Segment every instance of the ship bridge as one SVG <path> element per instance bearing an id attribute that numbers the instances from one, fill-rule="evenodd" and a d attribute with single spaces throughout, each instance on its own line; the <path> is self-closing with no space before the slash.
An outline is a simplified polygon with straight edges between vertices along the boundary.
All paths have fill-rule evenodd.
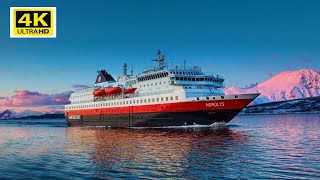
<path id="1" fill-rule="evenodd" d="M 175 69 L 173 70 L 169 70 L 169 77 L 170 75 L 171 84 L 176 85 L 203 85 L 214 86 L 217 88 L 222 88 L 223 86 L 224 79 L 220 76 L 218 76 L 206 75 L 199 70 L 189 69 Z"/>

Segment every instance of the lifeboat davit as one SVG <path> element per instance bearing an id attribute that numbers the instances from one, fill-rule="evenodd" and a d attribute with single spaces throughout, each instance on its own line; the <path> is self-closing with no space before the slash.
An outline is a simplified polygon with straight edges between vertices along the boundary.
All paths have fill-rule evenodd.
<path id="1" fill-rule="evenodd" d="M 93 90 L 93 95 L 96 97 L 103 96 L 107 95 L 106 94 L 104 90 L 95 90 L 94 92 Z"/>
<path id="2" fill-rule="evenodd" d="M 121 88 L 119 87 L 113 87 L 111 88 L 106 88 L 105 90 L 105 94 L 108 95 L 120 94 L 121 92 Z"/>
<path id="3" fill-rule="evenodd" d="M 131 94 L 135 92 L 137 88 L 131 88 L 126 90 L 125 89 L 124 94 Z"/>

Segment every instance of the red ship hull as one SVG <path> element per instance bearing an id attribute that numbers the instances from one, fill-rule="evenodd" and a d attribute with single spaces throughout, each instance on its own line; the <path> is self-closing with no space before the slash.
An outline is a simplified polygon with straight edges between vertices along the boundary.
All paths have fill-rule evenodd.
<path id="1" fill-rule="evenodd" d="M 72 110 L 66 111 L 66 118 L 69 124 L 75 126 L 101 126 L 124 127 L 153 127 L 174 126 L 191 125 L 195 124 L 208 125 L 218 122 L 227 123 L 252 101 L 259 94 L 253 94 L 252 98 L 242 99 L 209 100 L 192 101 L 184 102 L 179 102 L 145 105 L 136 105 L 120 107 L 106 107 L 78 110 Z"/>

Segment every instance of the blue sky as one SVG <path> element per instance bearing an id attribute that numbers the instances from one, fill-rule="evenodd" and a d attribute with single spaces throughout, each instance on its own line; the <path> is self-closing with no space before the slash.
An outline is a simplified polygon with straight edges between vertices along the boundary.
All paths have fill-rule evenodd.
<path id="1" fill-rule="evenodd" d="M 157 49 L 163 50 L 167 55 L 168 65 L 175 64 L 182 65 L 184 58 L 189 65 L 201 65 L 204 72 L 223 75 L 226 79 L 226 86 L 241 86 L 265 80 L 274 74 L 287 70 L 294 70 L 304 68 L 311 68 L 320 71 L 320 1 L 314 0 L 217 0 L 177 0 L 163 0 L 159 1 L 147 0 L 89 0 L 0 0 L 0 96 L 12 96 L 16 90 L 24 90 L 37 91 L 51 94 L 70 90 L 74 84 L 80 84 L 93 85 L 96 75 L 96 70 L 104 68 L 115 76 L 121 73 L 122 63 L 127 62 L 129 67 L 133 64 L 135 72 L 153 65 L 151 61 Z M 9 8 L 15 6 L 57 6 L 57 39 L 9 39 Z"/>

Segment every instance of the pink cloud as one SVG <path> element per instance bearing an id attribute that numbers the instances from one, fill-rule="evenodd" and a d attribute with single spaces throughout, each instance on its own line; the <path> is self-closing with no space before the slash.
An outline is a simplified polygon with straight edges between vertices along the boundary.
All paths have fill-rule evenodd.
<path id="1" fill-rule="evenodd" d="M 15 107 L 25 107 L 40 106 L 59 105 L 63 105 L 69 103 L 69 98 L 72 92 L 73 91 L 61 92 L 63 93 L 49 94 L 41 93 L 36 91 L 32 92 L 33 91 L 23 90 L 19 90 L 14 92 L 16 93 L 11 97 L 0 97 L 0 106 Z"/>

